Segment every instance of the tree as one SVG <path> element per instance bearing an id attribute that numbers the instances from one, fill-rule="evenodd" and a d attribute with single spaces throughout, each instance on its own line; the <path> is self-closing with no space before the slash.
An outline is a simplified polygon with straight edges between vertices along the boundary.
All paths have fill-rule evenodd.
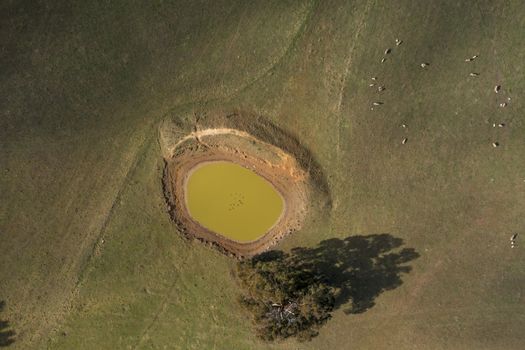
<path id="1" fill-rule="evenodd" d="M 330 318 L 334 305 L 336 290 L 325 283 L 324 277 L 318 272 L 299 262 L 288 254 L 276 251 L 271 251 L 238 263 L 237 273 L 243 292 L 240 302 L 253 316 L 258 336 L 263 339 L 269 341 L 295 336 L 300 340 L 309 340 L 318 333 L 318 329 Z"/>

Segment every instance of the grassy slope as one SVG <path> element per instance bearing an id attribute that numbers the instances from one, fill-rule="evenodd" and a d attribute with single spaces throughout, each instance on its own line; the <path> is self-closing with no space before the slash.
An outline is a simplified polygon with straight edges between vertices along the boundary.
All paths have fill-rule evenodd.
<path id="1" fill-rule="evenodd" d="M 520 3 L 470 5 L 400 1 L 393 4 L 382 2 L 337 2 L 248 5 L 243 2 L 156 4 L 140 7 L 112 1 L 110 5 L 65 5 L 59 8 L 2 3 L 1 92 L 7 101 L 1 106 L 0 243 L 0 298 L 8 302 L 1 319 L 7 318 L 20 334 L 14 348 L 46 343 L 51 348 L 265 348 L 252 339 L 248 322 L 235 305 L 236 286 L 230 277 L 231 261 L 201 246 L 183 241 L 166 217 L 160 191 L 161 162 L 155 132 L 156 122 L 170 108 L 187 103 L 185 110 L 232 106 L 261 113 L 301 138 L 323 166 L 332 188 L 334 207 L 331 217 L 309 225 L 282 243 L 283 248 L 316 244 L 324 238 L 386 232 L 403 239 L 421 254 L 401 287 L 380 295 L 376 306 L 363 314 L 350 316 L 338 311 L 319 337 L 301 348 L 412 348 L 519 348 L 524 340 L 525 313 L 523 307 L 524 249 L 509 250 L 508 235 L 524 227 L 525 183 L 523 106 L 525 53 L 521 47 L 525 9 Z M 498 82 L 513 99 L 508 109 L 500 110 L 492 88 Z M 368 85 L 370 76 L 378 76 L 388 88 L 380 97 Z M 405 41 L 381 64 L 382 53 L 398 37 Z M 467 65 L 462 59 L 479 52 L 479 60 Z M 370 112 L 372 100 L 381 100 L 386 104 Z M 506 129 L 493 129 L 491 123 L 505 120 Z M 274 348 L 294 348 L 298 345 L 289 341 Z M 425 71 L 417 67 L 422 60 L 432 63 Z M 496 150 L 489 145 L 497 138 L 503 145 Z M 482 73 L 476 80 L 467 76 L 471 70 Z"/>

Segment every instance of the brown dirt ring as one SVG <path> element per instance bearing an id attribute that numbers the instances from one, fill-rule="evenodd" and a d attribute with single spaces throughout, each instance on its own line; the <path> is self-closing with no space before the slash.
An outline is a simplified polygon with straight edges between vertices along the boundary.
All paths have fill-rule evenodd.
<path id="1" fill-rule="evenodd" d="M 309 194 L 308 173 L 300 165 L 295 157 L 276 146 L 261 140 L 246 132 L 230 128 L 209 128 L 192 132 L 181 137 L 176 137 L 173 126 L 166 125 L 160 130 L 161 145 L 166 163 L 164 178 L 164 188 L 169 212 L 181 231 L 188 237 L 194 237 L 217 248 L 223 252 L 240 258 L 254 255 L 266 250 L 287 235 L 300 228 L 306 215 Z M 265 235 L 254 241 L 241 243 L 227 238 L 204 227 L 194 220 L 189 213 L 185 199 L 185 183 L 192 170 L 199 164 L 211 161 L 230 161 L 250 169 L 270 182 L 279 192 L 284 200 L 284 211 L 279 220 Z"/>

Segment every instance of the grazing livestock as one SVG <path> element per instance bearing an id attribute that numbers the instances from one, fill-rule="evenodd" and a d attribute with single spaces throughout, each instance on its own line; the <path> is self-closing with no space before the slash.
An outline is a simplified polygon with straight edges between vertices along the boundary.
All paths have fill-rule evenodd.
<path id="1" fill-rule="evenodd" d="M 429 63 L 424 63 L 426 62 L 422 63 L 419 65 L 423 68 L 424 68 L 430 65 Z"/>
<path id="2" fill-rule="evenodd" d="M 373 81 L 377 80 L 377 77 L 373 77 L 371 78 Z"/>
<path id="3" fill-rule="evenodd" d="M 497 93 L 499 93 L 499 92 L 501 89 L 501 85 L 497 85 L 494 87 L 494 91 Z"/>
<path id="4" fill-rule="evenodd" d="M 503 123 L 499 123 L 498 126 L 499 128 L 500 126 L 500 128 L 505 126 L 507 124 Z"/>
<path id="5" fill-rule="evenodd" d="M 383 86 L 379 86 L 378 89 L 379 93 L 380 92 L 385 90 L 385 87 Z"/>
<path id="6" fill-rule="evenodd" d="M 397 46 L 398 46 L 402 44 L 403 42 L 403 41 L 398 39 L 398 38 L 395 39 L 396 45 Z"/>
<path id="7" fill-rule="evenodd" d="M 374 83 L 370 83 L 369 86 L 372 87 L 376 85 Z"/>
<path id="8" fill-rule="evenodd" d="M 494 142 L 493 141 L 492 146 L 496 148 L 497 147 L 499 146 L 499 142 Z"/>
<path id="9" fill-rule="evenodd" d="M 408 139 L 406 138 L 405 137 L 402 141 L 402 143 L 403 145 L 407 143 Z"/>
<path id="10" fill-rule="evenodd" d="M 469 75 L 473 77 L 475 77 L 479 76 L 479 73 L 473 72 L 472 71 Z"/>
<path id="11" fill-rule="evenodd" d="M 381 102 L 373 102 L 374 107 L 375 106 L 378 106 L 384 104 Z"/>
<path id="12" fill-rule="evenodd" d="M 387 48 L 384 53 L 386 55 L 391 53 L 391 49 L 389 48 Z"/>
<path id="13" fill-rule="evenodd" d="M 384 63 L 386 60 L 386 58 L 382 58 L 381 63 Z"/>
<path id="14" fill-rule="evenodd" d="M 510 241 L 515 241 L 518 235 L 518 233 L 514 233 L 510 238 Z"/>
<path id="15" fill-rule="evenodd" d="M 499 106 L 503 108 L 507 106 L 507 103 L 505 102 L 502 103 L 501 102 Z"/>

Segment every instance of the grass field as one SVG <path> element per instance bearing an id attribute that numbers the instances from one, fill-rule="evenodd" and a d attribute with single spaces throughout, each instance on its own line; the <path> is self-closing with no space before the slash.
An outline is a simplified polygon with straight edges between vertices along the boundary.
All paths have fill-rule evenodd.
<path id="1" fill-rule="evenodd" d="M 0 302 L 5 302 L 1 312 L 0 345 L 9 334 L 12 349 L 519 349 L 525 344 L 525 104 L 525 46 L 525 4 L 520 1 L 144 1 L 5 1 L 0 4 Z M 403 284 L 375 293 L 372 307 L 359 314 L 347 314 L 343 305 L 312 342 L 265 344 L 255 339 L 247 316 L 237 305 L 238 288 L 232 274 L 234 261 L 200 244 L 184 240 L 168 217 L 162 191 L 163 162 L 158 141 L 158 125 L 166 114 L 183 116 L 219 109 L 245 111 L 263 116 L 299 139 L 315 157 L 328 179 L 333 205 L 327 217 L 312 212 L 303 229 L 282 241 L 276 248 L 318 247 L 322 240 L 384 234 L 403 240 L 405 248 L 413 248 L 420 256 L 407 263 L 412 269 L 399 277 Z M 516 248 L 510 249 L 509 236 L 520 231 Z M 368 87 L 374 75 L 386 90 Z M 367 246 L 354 252 L 360 257 L 372 254 Z M 480 56 L 472 62 L 463 61 L 476 53 Z M 496 84 L 503 86 L 499 95 L 493 91 Z M 385 49 L 393 49 L 381 63 Z M 370 110 L 373 101 L 384 103 Z M 507 108 L 499 107 L 510 96 Z"/>

